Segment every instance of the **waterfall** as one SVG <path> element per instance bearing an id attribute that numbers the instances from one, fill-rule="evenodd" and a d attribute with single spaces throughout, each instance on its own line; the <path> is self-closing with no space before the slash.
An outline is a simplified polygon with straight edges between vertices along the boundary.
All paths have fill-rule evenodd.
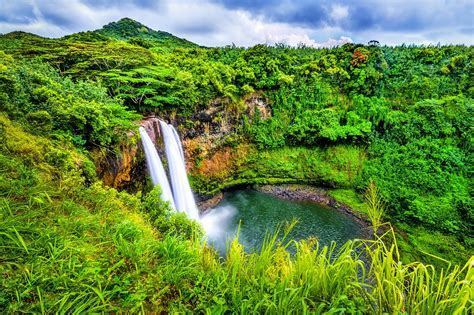
<path id="1" fill-rule="evenodd" d="M 159 156 L 155 147 L 146 130 L 142 127 L 139 128 L 148 166 L 153 183 L 161 185 L 162 191 L 162 199 L 169 201 L 176 210 L 180 212 L 185 212 L 189 218 L 199 220 L 203 227 L 209 241 L 216 246 L 223 256 L 225 253 L 225 244 L 222 240 L 229 227 L 229 225 L 236 213 L 235 208 L 231 207 L 224 208 L 219 211 L 212 211 L 200 218 L 198 209 L 187 177 L 186 170 L 183 147 L 176 129 L 172 125 L 160 120 L 159 122 L 166 154 L 172 190 L 168 181 Z"/>
<path id="2" fill-rule="evenodd" d="M 164 201 L 169 201 L 173 209 L 177 209 L 176 208 L 170 186 L 165 172 L 160 158 L 154 145 L 148 134 L 144 128 L 140 126 L 139 131 L 144 149 L 147 163 L 151 178 L 154 185 L 160 185 L 162 193 L 161 196 Z"/>
<path id="3" fill-rule="evenodd" d="M 191 189 L 189 183 L 186 172 L 186 168 L 184 158 L 181 142 L 177 133 L 174 127 L 160 120 L 161 131 L 165 147 L 169 170 L 175 205 L 177 210 L 181 212 L 186 212 L 189 218 L 199 220 L 199 212 Z"/>
<path id="4" fill-rule="evenodd" d="M 184 160 L 184 153 L 182 147 L 182 145 L 178 134 L 176 130 L 173 126 L 171 126 L 173 133 L 174 136 L 179 148 L 182 160 L 183 160 L 183 163 L 185 163 Z"/>

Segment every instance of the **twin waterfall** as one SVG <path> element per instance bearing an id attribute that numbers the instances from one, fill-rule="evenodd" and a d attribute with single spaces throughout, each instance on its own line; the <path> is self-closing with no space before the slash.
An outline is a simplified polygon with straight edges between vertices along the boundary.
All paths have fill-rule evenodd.
<path id="1" fill-rule="evenodd" d="M 199 217 L 198 209 L 187 177 L 183 149 L 177 132 L 173 126 L 160 120 L 161 134 L 163 139 L 169 171 L 169 175 L 171 180 L 171 188 L 160 158 L 154 145 L 148 134 L 144 128 L 140 126 L 139 131 L 144 149 L 147 163 L 151 178 L 154 185 L 160 185 L 162 192 L 162 199 L 169 202 L 173 208 L 180 212 L 185 212 L 189 218 L 197 220 Z"/>

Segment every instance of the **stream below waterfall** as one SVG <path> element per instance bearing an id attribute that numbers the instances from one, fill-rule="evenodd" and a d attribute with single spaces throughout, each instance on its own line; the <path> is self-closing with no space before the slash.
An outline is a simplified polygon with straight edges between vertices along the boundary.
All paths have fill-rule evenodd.
<path id="1" fill-rule="evenodd" d="M 201 218 L 201 222 L 207 235 L 208 241 L 213 246 L 224 256 L 228 242 L 235 237 L 240 223 L 239 241 L 248 253 L 260 249 L 266 233 L 273 233 L 279 224 L 284 224 L 295 218 L 299 221 L 289 234 L 288 239 L 299 240 L 314 237 L 318 239 L 321 245 L 328 245 L 334 240 L 339 247 L 351 239 L 361 238 L 363 234 L 362 226 L 347 215 L 330 207 L 311 202 L 306 202 L 285 200 L 274 196 L 249 189 L 226 192 L 220 203 Z"/>

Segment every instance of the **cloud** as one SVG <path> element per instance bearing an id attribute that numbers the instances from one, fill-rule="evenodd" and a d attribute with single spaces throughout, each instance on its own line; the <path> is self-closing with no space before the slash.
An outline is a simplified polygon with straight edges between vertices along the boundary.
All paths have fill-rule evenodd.
<path id="1" fill-rule="evenodd" d="M 470 0 L 419 0 L 415 1 L 387 0 L 383 1 L 371 0 L 340 0 L 336 2 L 331 0 L 325 0 L 315 1 L 311 0 L 283 1 L 270 0 L 266 1 L 249 1 L 213 0 L 231 9 L 242 9 L 254 14 L 263 16 L 270 21 L 283 22 L 314 27 L 324 25 L 334 27 L 338 26 L 353 30 L 364 30 L 376 27 L 386 28 L 392 31 L 428 27 L 441 23 L 449 25 L 463 23 L 472 23 L 472 16 L 474 12 L 474 2 Z"/>
<path id="2" fill-rule="evenodd" d="M 333 20 L 338 21 L 347 18 L 349 14 L 349 7 L 344 5 L 336 4 L 334 5 L 332 5 L 331 9 L 330 16 Z"/>
<path id="3" fill-rule="evenodd" d="M 474 43 L 472 17 L 474 13 L 474 5 L 472 0 L 421 0 L 417 1 L 387 0 L 383 1 L 369 0 L 350 1 L 346 0 L 333 1 L 293 0 L 252 0 L 235 1 L 225 0 L 114 0 L 20 0 L 14 1 L 0 0 L 0 32 L 4 33 L 15 30 L 23 30 L 51 37 L 56 37 L 80 31 L 97 29 L 103 25 L 124 17 L 130 17 L 152 28 L 166 31 L 203 45 L 212 46 L 220 46 L 234 43 L 240 46 L 247 46 L 263 43 L 271 44 L 281 42 L 293 45 L 301 43 L 317 47 L 337 45 L 347 41 L 366 42 L 372 39 L 377 39 L 383 44 L 418 43 Z"/>
<path id="4" fill-rule="evenodd" d="M 387 0 L 383 1 L 369 0 L 343 0 L 335 1 L 325 0 L 315 1 L 311 0 L 287 1 L 280 2 L 275 0 L 261 1 L 249 1 L 213 0 L 228 8 L 245 10 L 251 14 L 260 16 L 267 21 L 285 23 L 313 29 L 330 28 L 336 28 L 346 34 L 362 34 L 372 31 L 380 34 L 397 32 L 401 34 L 399 43 L 403 40 L 416 37 L 420 35 L 429 37 L 428 33 L 438 29 L 450 29 L 454 38 L 458 35 L 460 28 L 468 29 L 474 26 L 472 19 L 474 15 L 474 0 L 419 0 L 415 1 Z M 467 43 L 474 43 L 474 36 L 471 36 Z M 354 36 L 360 38 L 364 36 Z M 383 40 L 383 36 L 379 39 Z"/>
<path id="5" fill-rule="evenodd" d="M 99 7 L 97 8 L 106 7 L 129 7 L 150 8 L 159 7 L 160 1 L 152 0 L 82 0 L 82 4 L 83 3 L 91 7 Z"/>
<path id="6" fill-rule="evenodd" d="M 5 1 L 0 4 L 0 22 L 16 24 L 24 23 L 28 23 L 32 21 L 30 17 L 34 16 L 33 7 L 28 1 L 15 1 L 9 2 Z"/>
<path id="7" fill-rule="evenodd" d="M 272 44 L 279 43 L 283 43 L 291 45 L 297 45 L 301 43 L 311 46 L 319 47 L 327 45 L 337 45 L 340 41 L 345 42 L 351 39 L 335 39 L 330 41 L 318 42 L 311 38 L 312 29 L 287 24 L 285 23 L 267 21 L 259 16 L 255 16 L 244 10 L 229 10 L 220 5 L 211 2 L 203 3 L 193 3 L 189 1 L 169 1 L 165 7 L 167 14 L 160 18 L 160 24 L 167 25 L 170 29 L 179 30 L 185 33 L 184 37 L 202 44 L 212 46 L 216 44 L 222 46 L 234 43 L 239 46 L 250 46 L 259 43 Z M 205 32 L 198 32 L 186 29 L 187 28 L 205 29 Z"/>

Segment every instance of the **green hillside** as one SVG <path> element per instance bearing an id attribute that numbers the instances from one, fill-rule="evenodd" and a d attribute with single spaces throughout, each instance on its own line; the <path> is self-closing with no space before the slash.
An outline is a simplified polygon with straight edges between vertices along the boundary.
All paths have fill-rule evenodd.
<path id="1" fill-rule="evenodd" d="M 474 46 L 375 46 L 352 43 L 329 49 L 258 45 L 247 48 L 228 47 L 206 48 L 147 27 L 130 19 L 121 19 L 97 31 L 77 33 L 55 40 L 17 31 L 0 37 L 0 313 L 231 313 L 470 314 L 473 308 L 474 250 L 473 164 Z M 127 168 L 126 177 L 137 183 L 132 190 L 106 186 L 99 169 L 104 164 L 116 169 L 124 161 L 144 170 L 146 163 L 129 153 L 140 148 L 137 130 L 140 120 L 152 114 L 174 123 L 184 141 L 189 178 L 194 192 L 205 198 L 239 185 L 296 183 L 325 189 L 337 201 L 365 220 L 370 238 L 350 241 L 336 253 L 335 246 L 323 247 L 313 238 L 298 242 L 285 238 L 290 229 L 298 229 L 297 221 L 282 223 L 276 235 L 269 235 L 261 252 L 246 252 L 237 238 L 230 245 L 225 258 L 204 242 L 202 227 L 181 213 L 175 213 L 160 198 L 159 187 L 153 188 L 150 179 Z M 295 247 L 295 254 L 288 254 L 287 247 Z"/>
<path id="2" fill-rule="evenodd" d="M 36 43 L 42 46 L 47 44 L 59 47 L 76 43 L 105 42 L 115 41 L 124 42 L 147 48 L 155 47 L 176 48 L 180 47 L 187 48 L 199 47 L 198 45 L 187 40 L 175 36 L 169 33 L 161 31 L 156 31 L 130 18 L 124 18 L 118 21 L 110 23 L 97 30 L 77 33 L 65 36 L 57 39 L 51 38 L 46 38 L 30 33 L 18 31 L 0 35 L 0 41 L 4 49 L 24 46 L 23 49 L 27 51 L 30 45 L 33 50 Z"/>
<path id="3" fill-rule="evenodd" d="M 112 22 L 93 32 L 111 38 L 119 40 L 133 42 L 139 45 L 176 47 L 196 47 L 199 46 L 185 39 L 179 38 L 169 33 L 161 31 L 156 31 L 130 18 L 124 18 L 116 22 Z"/>

